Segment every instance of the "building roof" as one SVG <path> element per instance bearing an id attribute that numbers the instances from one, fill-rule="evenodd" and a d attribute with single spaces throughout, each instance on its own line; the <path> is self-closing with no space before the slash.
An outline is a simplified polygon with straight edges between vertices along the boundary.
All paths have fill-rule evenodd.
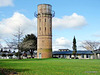
<path id="1" fill-rule="evenodd" d="M 59 51 L 71 51 L 68 49 L 59 49 Z"/>
<path id="2" fill-rule="evenodd" d="M 69 54 L 67 55 L 73 54 L 73 51 L 54 51 L 53 54 L 55 55 L 59 55 L 64 54 L 62 55 Z M 80 55 L 85 54 L 93 54 L 93 52 L 91 51 L 77 51 L 76 55 L 77 54 L 82 54 Z"/>
<path id="3" fill-rule="evenodd" d="M 100 54 L 100 50 L 95 50 L 94 52 L 98 54 Z"/>

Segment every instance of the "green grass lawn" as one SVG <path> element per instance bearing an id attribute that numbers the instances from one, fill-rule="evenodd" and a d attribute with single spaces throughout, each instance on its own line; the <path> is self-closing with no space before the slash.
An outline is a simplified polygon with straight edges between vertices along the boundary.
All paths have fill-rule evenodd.
<path id="1" fill-rule="evenodd" d="M 87 60 L 83 59 L 85 60 L 77 59 L 57 59 L 54 58 L 50 59 L 26 59 L 21 60 L 13 59 L 0 59 L 0 68 L 2 68 L 13 71 L 13 70 L 17 72 L 20 75 L 100 75 L 100 60 Z"/>

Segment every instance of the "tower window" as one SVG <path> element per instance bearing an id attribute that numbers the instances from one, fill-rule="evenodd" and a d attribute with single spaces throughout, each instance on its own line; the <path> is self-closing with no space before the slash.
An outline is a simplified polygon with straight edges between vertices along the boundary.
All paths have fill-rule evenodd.
<path id="1" fill-rule="evenodd" d="M 41 26 L 40 29 L 38 30 L 41 30 Z"/>
<path id="2" fill-rule="evenodd" d="M 41 26 L 39 29 L 39 33 L 41 33 Z"/>
<path id="3" fill-rule="evenodd" d="M 46 32 L 46 28 L 45 26 L 45 30 Z"/>
<path id="4" fill-rule="evenodd" d="M 52 23 L 52 19 L 50 19 L 50 23 Z"/>
<path id="5" fill-rule="evenodd" d="M 41 22 L 41 19 L 38 20 Z"/>
<path id="6" fill-rule="evenodd" d="M 51 26 L 50 28 L 50 33 L 51 31 Z"/>
<path id="7" fill-rule="evenodd" d="M 52 25 L 52 19 L 50 19 L 50 25 Z"/>
<path id="8" fill-rule="evenodd" d="M 45 21 L 46 23 L 46 19 L 45 17 Z"/>
<path id="9" fill-rule="evenodd" d="M 42 40 L 42 42 L 43 44 L 44 40 Z"/>

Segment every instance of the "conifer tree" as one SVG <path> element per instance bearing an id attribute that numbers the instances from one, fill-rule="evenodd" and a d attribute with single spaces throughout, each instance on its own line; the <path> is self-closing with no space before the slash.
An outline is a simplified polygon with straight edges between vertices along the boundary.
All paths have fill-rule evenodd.
<path id="1" fill-rule="evenodd" d="M 73 44 L 73 48 L 72 46 L 73 50 L 74 59 L 76 59 L 77 48 L 76 43 L 76 39 L 74 35 Z"/>

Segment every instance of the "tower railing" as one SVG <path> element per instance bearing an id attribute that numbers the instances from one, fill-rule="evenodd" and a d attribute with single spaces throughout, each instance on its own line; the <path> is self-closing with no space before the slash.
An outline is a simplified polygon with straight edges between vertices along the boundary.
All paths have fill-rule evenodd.
<path id="1" fill-rule="evenodd" d="M 42 13 L 43 16 L 44 15 L 51 15 L 53 18 L 55 15 L 55 11 L 52 10 L 52 13 Z M 35 10 L 34 15 L 36 18 L 40 15 L 41 15 L 39 12 L 38 14 Z"/>

